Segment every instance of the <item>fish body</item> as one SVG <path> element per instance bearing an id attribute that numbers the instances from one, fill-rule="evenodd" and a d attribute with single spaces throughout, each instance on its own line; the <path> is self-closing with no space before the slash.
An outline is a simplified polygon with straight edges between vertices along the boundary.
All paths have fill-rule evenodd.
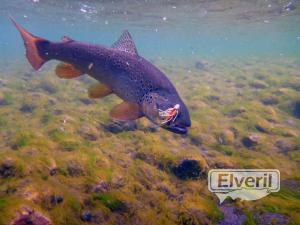
<path id="1" fill-rule="evenodd" d="M 63 37 L 61 42 L 52 42 L 31 34 L 13 20 L 15 25 L 21 34 L 26 48 L 26 55 L 33 68 L 37 70 L 46 62 L 53 59 L 65 62 L 57 67 L 56 72 L 59 77 L 66 78 L 71 78 L 79 76 L 86 73 L 101 83 L 92 88 L 90 92 L 92 97 L 104 97 L 109 94 L 113 93 L 125 101 L 114 108 L 111 113 L 111 118 L 123 121 L 134 120 L 144 116 L 156 124 L 170 131 L 182 134 L 187 133 L 187 127 L 191 127 L 191 123 L 188 110 L 175 88 L 166 75 L 151 63 L 142 57 L 138 55 L 135 45 L 128 31 L 124 32 L 117 42 L 110 47 L 75 41 L 68 37 Z"/>
<path id="2" fill-rule="evenodd" d="M 108 48 L 104 46 L 84 43 L 71 40 L 70 41 L 59 43 L 49 43 L 41 49 L 43 49 L 42 54 L 47 60 L 54 59 L 66 62 L 76 66 L 74 67 L 110 87 L 114 93 L 125 101 L 141 103 L 144 95 L 156 89 L 164 90 L 172 93 L 177 96 L 178 94 L 175 88 L 166 76 L 152 64 L 141 56 L 137 56 L 127 52 L 112 48 Z"/>

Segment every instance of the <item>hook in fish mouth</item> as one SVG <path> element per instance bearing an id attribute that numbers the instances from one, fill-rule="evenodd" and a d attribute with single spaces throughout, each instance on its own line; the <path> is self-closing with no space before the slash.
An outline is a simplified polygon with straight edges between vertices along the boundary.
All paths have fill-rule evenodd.
<path id="1" fill-rule="evenodd" d="M 172 107 L 165 110 L 160 110 L 159 108 L 159 115 L 162 120 L 161 125 L 163 128 L 174 133 L 181 134 L 185 134 L 189 131 L 188 130 L 186 126 L 181 126 L 174 123 L 177 118 L 179 114 L 180 105 L 178 104 L 177 104 Z"/>
<path id="2" fill-rule="evenodd" d="M 179 113 L 179 110 L 180 106 L 181 105 L 177 104 L 173 107 L 169 108 L 165 110 L 158 109 L 159 111 L 159 116 L 162 120 L 161 124 L 163 125 L 168 123 L 170 122 L 174 122 L 176 120 Z"/>

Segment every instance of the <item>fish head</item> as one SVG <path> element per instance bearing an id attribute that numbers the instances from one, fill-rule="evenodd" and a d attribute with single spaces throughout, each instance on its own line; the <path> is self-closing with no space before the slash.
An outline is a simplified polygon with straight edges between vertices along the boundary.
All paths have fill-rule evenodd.
<path id="1" fill-rule="evenodd" d="M 163 92 L 151 92 L 145 96 L 142 105 L 142 109 L 145 116 L 151 121 L 155 124 L 165 129 L 174 133 L 182 134 L 186 134 L 188 131 L 188 127 L 191 127 L 191 122 L 189 112 L 186 106 L 177 94 L 170 94 Z"/>

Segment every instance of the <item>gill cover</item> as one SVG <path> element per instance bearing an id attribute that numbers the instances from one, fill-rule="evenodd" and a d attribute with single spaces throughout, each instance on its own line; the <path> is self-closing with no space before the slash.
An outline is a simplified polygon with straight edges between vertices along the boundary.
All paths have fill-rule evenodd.
<path id="1" fill-rule="evenodd" d="M 152 92 L 145 95 L 142 104 L 142 108 L 144 115 L 154 123 L 160 126 L 168 125 L 169 124 L 174 122 L 177 118 L 179 114 L 180 105 L 178 104 L 174 104 L 172 100 L 171 102 L 169 97 L 168 99 L 163 93 L 160 93 Z"/>

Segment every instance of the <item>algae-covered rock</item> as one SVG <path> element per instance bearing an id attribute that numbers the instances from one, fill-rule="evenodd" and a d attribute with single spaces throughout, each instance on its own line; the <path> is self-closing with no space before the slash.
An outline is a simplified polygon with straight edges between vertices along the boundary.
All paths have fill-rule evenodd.
<path id="1" fill-rule="evenodd" d="M 7 84 L 7 80 L 1 79 L 0 80 L 0 86 L 6 86 Z"/>
<path id="2" fill-rule="evenodd" d="M 186 180 L 187 179 L 197 179 L 204 175 L 204 169 L 200 161 L 192 159 L 186 159 L 182 161 L 179 164 L 173 168 L 173 173 L 180 179 Z"/>
<path id="3" fill-rule="evenodd" d="M 101 224 L 105 219 L 105 217 L 102 211 L 98 210 L 94 212 L 87 210 L 85 211 L 81 214 L 80 219 L 84 222 L 89 222 L 97 224 Z"/>
<path id="4" fill-rule="evenodd" d="M 10 145 L 13 150 L 18 150 L 26 146 L 28 146 L 32 138 L 32 135 L 28 133 L 24 132 L 19 132 L 15 134 L 11 141 Z"/>
<path id="5" fill-rule="evenodd" d="M 91 222 L 93 217 L 93 214 L 89 211 L 84 211 L 81 216 L 82 217 L 80 217 L 82 221 L 87 222 Z"/>
<path id="6" fill-rule="evenodd" d="M 133 131 L 137 129 L 137 125 L 135 121 L 131 121 L 127 122 L 113 122 L 106 124 L 102 124 L 102 126 L 105 130 L 110 132 L 113 133 L 119 133 L 125 131 Z"/>
<path id="7" fill-rule="evenodd" d="M 0 106 L 6 106 L 12 104 L 13 100 L 13 98 L 11 94 L 7 92 L 0 92 Z"/>
<path id="8" fill-rule="evenodd" d="M 62 115 L 64 112 L 64 110 L 62 109 L 54 109 L 53 114 L 56 115 Z"/>
<path id="9" fill-rule="evenodd" d="M 259 144 L 260 140 L 260 136 L 259 136 L 256 134 L 253 134 L 249 135 L 243 138 L 242 141 L 243 145 L 248 148 L 251 148 Z"/>
<path id="10" fill-rule="evenodd" d="M 237 109 L 234 109 L 225 114 L 226 116 L 231 117 L 235 117 L 241 114 L 246 112 L 246 109 L 243 107 L 241 107 Z"/>
<path id="11" fill-rule="evenodd" d="M 296 149 L 296 145 L 295 147 L 294 143 L 284 140 L 279 140 L 275 142 L 275 146 L 277 147 L 279 152 L 282 153 L 287 153 Z"/>
<path id="12" fill-rule="evenodd" d="M 170 198 L 174 198 L 172 199 L 176 198 L 176 195 L 173 194 L 168 186 L 163 184 L 159 184 L 157 188 L 156 189 L 161 192 L 167 195 L 169 199 Z"/>
<path id="13" fill-rule="evenodd" d="M 223 145 L 228 145 L 233 143 L 235 138 L 235 135 L 231 130 L 227 129 L 228 130 L 224 130 L 221 134 L 218 135 L 218 139 L 217 137 L 219 143 Z"/>
<path id="14" fill-rule="evenodd" d="M 129 209 L 124 201 L 122 201 L 111 194 L 107 193 L 103 193 L 105 194 L 97 194 L 94 196 L 94 200 L 98 200 L 99 201 L 105 206 L 111 210 L 113 212 L 125 212 Z"/>
<path id="15" fill-rule="evenodd" d="M 17 172 L 17 169 L 15 163 L 12 159 L 7 159 L 3 161 L 0 164 L 0 178 L 5 178 L 12 177 L 16 176 Z"/>
<path id="16" fill-rule="evenodd" d="M 296 101 L 291 104 L 292 110 L 292 115 L 297 118 L 300 119 L 300 101 Z"/>
<path id="17" fill-rule="evenodd" d="M 256 79 L 261 80 L 265 80 L 266 78 L 267 77 L 263 74 L 259 73 L 255 73 L 254 76 Z"/>
<path id="18" fill-rule="evenodd" d="M 190 208 L 192 209 L 188 209 L 188 211 L 179 213 L 178 218 L 178 224 L 183 225 L 197 225 L 207 224 L 207 225 L 211 224 L 210 220 L 209 219 L 205 214 L 204 212 L 200 211 L 201 210 L 194 208 Z"/>
<path id="19" fill-rule="evenodd" d="M 211 166 L 215 168 L 225 169 L 229 169 L 234 168 L 234 165 L 232 163 L 228 162 L 216 161 L 218 162 L 216 162 Z"/>
<path id="20" fill-rule="evenodd" d="M 69 175 L 73 177 L 80 176 L 84 174 L 84 170 L 82 166 L 76 161 L 72 161 L 74 160 L 67 162 L 67 170 Z"/>
<path id="21" fill-rule="evenodd" d="M 201 137 L 199 135 L 195 135 L 190 133 L 188 134 L 188 138 L 189 138 L 192 145 L 198 146 L 202 145 L 203 141 Z"/>
<path id="22" fill-rule="evenodd" d="M 0 106 L 10 105 L 9 104 L 9 103 L 4 97 L 0 95 Z"/>
<path id="23" fill-rule="evenodd" d="M 287 180 L 282 180 L 281 184 L 286 188 L 287 188 L 294 192 L 299 192 L 300 190 L 300 180 L 294 179 L 285 179 Z"/>
<path id="24" fill-rule="evenodd" d="M 300 83 L 298 82 L 294 82 L 288 81 L 284 83 L 283 86 L 283 87 L 288 88 L 290 88 L 294 90 L 299 92 L 300 90 Z"/>
<path id="25" fill-rule="evenodd" d="M 199 70 L 203 70 L 205 68 L 205 64 L 203 62 L 199 61 L 198 60 L 195 64 L 195 68 Z"/>
<path id="26" fill-rule="evenodd" d="M 216 95 L 210 95 L 206 97 L 208 98 L 207 99 L 210 101 L 219 101 L 220 99 L 220 97 Z"/>
<path id="27" fill-rule="evenodd" d="M 213 65 L 214 67 L 213 63 L 207 61 L 201 60 L 197 60 L 199 61 L 196 61 L 194 65 L 195 69 L 200 70 L 206 70 L 212 67 Z"/>
<path id="28" fill-rule="evenodd" d="M 26 208 L 24 209 L 22 209 L 22 210 L 19 214 L 11 223 L 11 225 L 53 225 L 51 221 L 47 217 L 40 213 L 32 209 Z"/>
<path id="29" fill-rule="evenodd" d="M 114 176 L 112 179 L 111 184 L 113 188 L 120 188 L 124 186 L 125 186 L 126 182 L 126 180 L 123 176 L 117 175 L 118 176 Z"/>
<path id="30" fill-rule="evenodd" d="M 268 122 L 264 120 L 260 120 L 255 124 L 255 128 L 260 132 L 265 133 L 270 133 L 272 129 L 272 128 Z"/>
<path id="31" fill-rule="evenodd" d="M 46 124 L 53 120 L 54 118 L 53 114 L 48 112 L 45 112 L 41 117 L 41 122 L 44 124 Z"/>
<path id="32" fill-rule="evenodd" d="M 265 212 L 261 213 L 257 213 L 254 217 L 257 223 L 263 225 L 287 225 L 290 220 L 287 216 L 277 213 L 268 212 Z"/>
<path id="33" fill-rule="evenodd" d="M 262 99 L 261 102 L 265 105 L 275 105 L 279 103 L 279 99 L 273 96 L 269 97 L 267 97 Z"/>
<path id="34" fill-rule="evenodd" d="M 224 206 L 220 206 L 220 210 L 223 212 L 224 218 L 216 224 L 220 225 L 242 225 L 245 223 L 246 219 L 246 217 L 241 210 L 237 209 L 235 206 L 231 206 L 223 205 Z"/>
<path id="35" fill-rule="evenodd" d="M 92 189 L 92 191 L 97 193 L 101 192 L 104 193 L 109 191 L 110 190 L 110 186 L 109 183 L 108 183 L 104 181 L 101 181 L 95 185 Z"/>
<path id="36" fill-rule="evenodd" d="M 20 111 L 24 113 L 32 113 L 36 107 L 36 105 L 32 103 L 25 103 L 20 107 Z"/>
<path id="37" fill-rule="evenodd" d="M 236 83 L 235 86 L 237 88 L 244 88 L 246 85 L 242 83 Z"/>
<path id="38" fill-rule="evenodd" d="M 58 90 L 56 86 L 53 82 L 47 80 L 43 80 L 38 87 L 50 94 L 55 94 Z"/>
<path id="39" fill-rule="evenodd" d="M 300 101 L 298 98 L 293 100 L 287 101 L 279 106 L 280 109 L 288 113 L 293 117 L 297 119 L 300 119 Z"/>
<path id="40" fill-rule="evenodd" d="M 48 210 L 52 209 L 56 206 L 62 203 L 63 201 L 64 200 L 62 195 L 46 194 L 44 194 L 41 198 L 41 203 L 44 208 Z"/>
<path id="41" fill-rule="evenodd" d="M 51 159 L 49 169 L 49 174 L 52 176 L 56 175 L 58 171 L 58 168 L 55 160 L 53 159 Z"/>
<path id="42" fill-rule="evenodd" d="M 251 83 L 250 82 L 250 86 L 253 88 L 258 89 L 264 89 L 268 87 L 269 86 L 265 83 L 261 81 L 255 81 Z"/>
<path id="43" fill-rule="evenodd" d="M 92 126 L 86 125 L 82 125 L 84 126 L 81 126 L 78 133 L 85 139 L 91 141 L 96 141 L 98 138 L 98 132 L 96 128 Z"/>
<path id="44" fill-rule="evenodd" d="M 90 105 L 95 103 L 95 100 L 88 98 L 80 98 L 79 101 L 86 105 Z"/>

